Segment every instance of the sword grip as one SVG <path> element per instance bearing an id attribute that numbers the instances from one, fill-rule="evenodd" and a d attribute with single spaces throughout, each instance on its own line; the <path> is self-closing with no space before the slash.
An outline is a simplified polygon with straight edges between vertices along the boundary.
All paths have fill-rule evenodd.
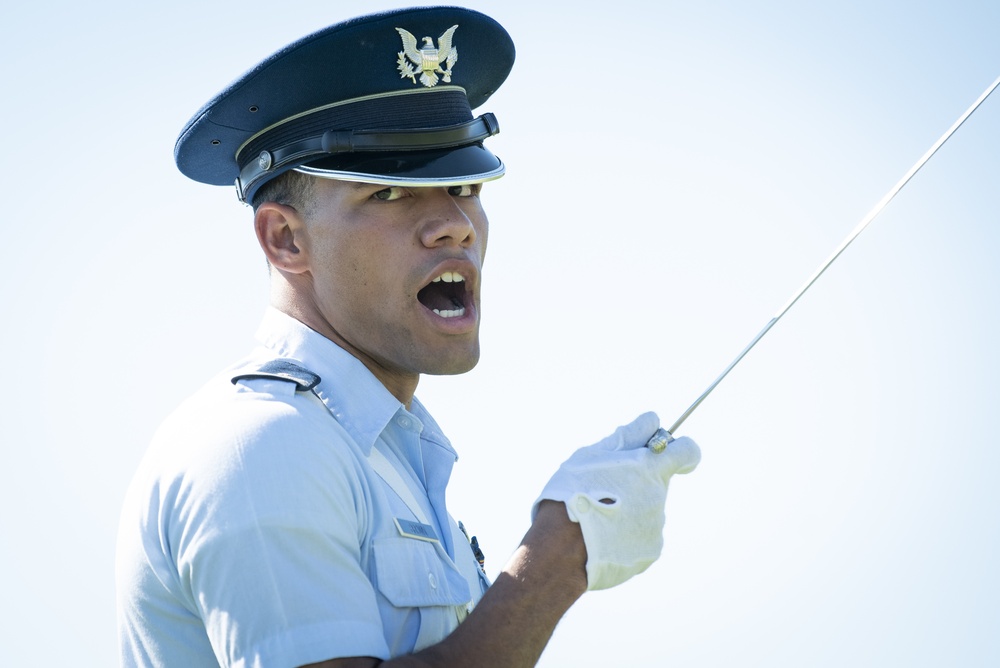
<path id="1" fill-rule="evenodd" d="M 654 454 L 658 454 L 662 453 L 670 442 L 674 440 L 670 432 L 660 427 L 647 442 L 645 447 L 649 448 Z"/>

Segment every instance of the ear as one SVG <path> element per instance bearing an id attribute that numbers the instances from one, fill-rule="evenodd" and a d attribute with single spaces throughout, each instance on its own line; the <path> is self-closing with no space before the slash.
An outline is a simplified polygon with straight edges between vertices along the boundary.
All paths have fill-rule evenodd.
<path id="1" fill-rule="evenodd" d="M 270 264 L 279 270 L 290 273 L 304 273 L 307 269 L 307 260 L 301 248 L 305 235 L 305 226 L 301 216 L 295 208 L 273 202 L 264 202 L 256 211 L 254 219 L 255 231 L 260 245 Z"/>

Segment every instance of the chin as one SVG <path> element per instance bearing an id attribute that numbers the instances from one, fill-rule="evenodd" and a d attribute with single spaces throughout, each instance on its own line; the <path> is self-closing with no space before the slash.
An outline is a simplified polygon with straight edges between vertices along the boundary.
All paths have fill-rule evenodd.
<path id="1" fill-rule="evenodd" d="M 467 372 L 473 369 L 478 363 L 480 356 L 478 346 L 475 350 L 461 356 L 455 356 L 446 360 L 438 360 L 434 363 L 427 364 L 422 373 L 428 375 L 459 375 Z"/>

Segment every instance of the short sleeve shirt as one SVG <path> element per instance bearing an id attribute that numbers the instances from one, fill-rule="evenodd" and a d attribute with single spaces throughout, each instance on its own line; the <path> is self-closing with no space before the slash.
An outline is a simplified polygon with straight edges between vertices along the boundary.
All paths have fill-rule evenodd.
<path id="1" fill-rule="evenodd" d="M 262 345 L 248 357 L 213 380 L 178 409 L 158 431 L 128 491 L 121 518 L 116 563 L 121 656 L 124 666 L 297 666 L 334 658 L 366 655 L 386 660 L 443 640 L 479 599 L 488 585 L 465 538 L 447 512 L 443 495 L 457 455 L 432 418 L 415 398 L 407 411 L 356 358 L 284 313 L 269 308 L 258 334 Z M 313 392 L 304 392 L 292 382 L 270 379 L 231 381 L 242 372 L 274 358 L 293 360 L 322 378 Z"/>

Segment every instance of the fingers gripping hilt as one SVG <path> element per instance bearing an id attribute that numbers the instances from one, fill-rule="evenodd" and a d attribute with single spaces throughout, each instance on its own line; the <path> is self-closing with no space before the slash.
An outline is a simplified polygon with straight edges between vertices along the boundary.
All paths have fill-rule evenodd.
<path id="1" fill-rule="evenodd" d="M 674 440 L 670 432 L 660 427 L 647 442 L 646 447 L 650 449 L 654 454 L 658 454 L 662 453 L 670 442 Z"/>

